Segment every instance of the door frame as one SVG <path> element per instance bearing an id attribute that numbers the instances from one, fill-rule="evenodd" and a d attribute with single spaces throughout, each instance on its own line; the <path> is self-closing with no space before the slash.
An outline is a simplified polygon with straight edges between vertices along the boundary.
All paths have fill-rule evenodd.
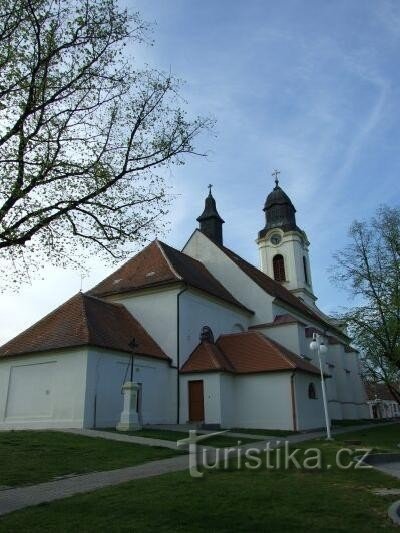
<path id="1" fill-rule="evenodd" d="M 204 381 L 203 379 L 199 379 L 197 380 L 192 380 L 188 381 L 188 416 L 189 422 L 204 422 L 205 418 L 205 414 L 204 393 Z M 202 420 L 194 420 L 192 414 L 191 390 L 191 384 L 198 384 L 201 383 L 202 407 L 202 413 L 203 415 Z"/>

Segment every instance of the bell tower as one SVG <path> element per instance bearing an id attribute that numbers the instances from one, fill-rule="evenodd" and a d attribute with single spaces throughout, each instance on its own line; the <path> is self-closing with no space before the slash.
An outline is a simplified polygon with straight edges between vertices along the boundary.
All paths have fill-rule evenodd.
<path id="1" fill-rule="evenodd" d="M 295 214 L 296 210 L 291 200 L 279 185 L 279 171 L 275 170 L 272 174 L 275 179 L 275 187 L 267 197 L 264 207 L 265 217 L 265 227 L 259 232 L 257 241 L 260 255 L 260 267 L 263 272 L 280 283 L 307 304 L 314 305 L 316 298 L 313 292 L 308 248 L 310 244 L 304 231 L 297 226 Z"/>

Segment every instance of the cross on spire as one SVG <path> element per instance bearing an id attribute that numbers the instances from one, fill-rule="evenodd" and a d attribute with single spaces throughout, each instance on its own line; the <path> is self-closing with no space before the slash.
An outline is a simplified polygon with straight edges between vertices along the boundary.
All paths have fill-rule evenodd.
<path id="1" fill-rule="evenodd" d="M 211 197 L 212 193 L 212 189 L 213 185 L 211 184 L 208 185 L 209 190 L 209 194 Z"/>
<path id="2" fill-rule="evenodd" d="M 279 182 L 279 181 L 278 177 L 281 172 L 279 170 L 275 169 L 274 170 L 272 173 L 272 175 L 275 179 L 276 188 L 277 186 L 278 188 Z"/>

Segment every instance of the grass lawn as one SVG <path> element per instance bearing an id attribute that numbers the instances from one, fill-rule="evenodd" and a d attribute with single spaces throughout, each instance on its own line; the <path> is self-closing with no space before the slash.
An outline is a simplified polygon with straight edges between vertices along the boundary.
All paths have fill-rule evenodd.
<path id="1" fill-rule="evenodd" d="M 372 494 L 374 488 L 400 488 L 400 481 L 373 470 L 341 470 L 334 465 L 331 469 L 313 470 L 268 470 L 263 466 L 257 470 L 237 470 L 232 462 L 230 471 L 208 470 L 202 479 L 192 479 L 186 471 L 137 481 L 14 513 L 0 519 L 0 532 L 21 531 L 39 532 L 48 531 L 133 531 L 137 532 L 214 531 L 229 532 L 233 531 L 304 532 L 352 532 L 375 533 L 379 531 L 398 532 L 398 528 L 393 526 L 387 517 L 387 507 L 397 497 L 383 497 Z M 379 431 L 385 448 L 393 448 L 400 439 L 400 425 L 365 430 L 352 434 L 352 438 L 358 438 L 366 445 L 375 446 L 380 440 Z M 319 448 L 323 452 L 324 464 L 335 464 L 334 458 L 343 443 L 339 440 L 331 442 L 315 440 L 297 446 L 304 450 L 310 446 Z M 348 436 L 342 435 L 340 439 L 346 440 Z"/>
<path id="2" fill-rule="evenodd" d="M 343 427 L 360 425 L 373 424 L 377 424 L 386 423 L 390 420 L 384 419 L 358 419 L 354 420 L 350 419 L 347 419 L 343 420 L 332 420 L 332 426 L 335 427 Z"/>
<path id="3" fill-rule="evenodd" d="M 230 431 L 235 432 L 239 432 L 264 436 L 262 435 L 269 436 L 284 436 L 296 434 L 299 432 L 286 430 L 268 429 L 264 429 L 242 428 L 231 428 Z"/>
<path id="4" fill-rule="evenodd" d="M 147 429 L 145 428 L 138 431 L 128 432 L 122 432 L 120 433 L 131 435 L 150 438 L 173 441 L 175 442 L 182 439 L 188 438 L 189 434 L 190 433 L 171 430 L 151 429 Z M 223 447 L 237 446 L 239 440 L 241 444 L 247 444 L 255 441 L 252 439 L 239 439 L 234 437 L 230 437 L 225 435 L 221 435 L 204 440 L 203 444 L 204 446 Z M 115 431 L 114 429 L 108 431 Z"/>
<path id="5" fill-rule="evenodd" d="M 337 443 L 341 443 L 345 446 L 347 446 L 346 441 L 354 441 L 356 440 L 361 441 L 361 446 L 368 446 L 374 448 L 374 450 L 379 452 L 394 451 L 400 453 L 400 424 L 393 425 L 387 425 L 383 426 L 375 425 L 373 427 L 349 433 L 343 433 L 334 437 Z"/>
<path id="6" fill-rule="evenodd" d="M 51 480 L 58 476 L 112 469 L 139 464 L 172 456 L 178 453 L 170 449 L 138 445 L 105 440 L 52 431 L 12 431 L 8 432 L 0 432 L 0 486 L 16 486 L 37 483 Z"/>

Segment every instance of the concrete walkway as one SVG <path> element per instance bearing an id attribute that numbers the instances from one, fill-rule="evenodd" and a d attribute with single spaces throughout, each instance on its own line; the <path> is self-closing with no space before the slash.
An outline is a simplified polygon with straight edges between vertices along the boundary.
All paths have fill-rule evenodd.
<path id="1" fill-rule="evenodd" d="M 0 491 L 0 516 L 23 508 L 61 499 L 81 493 L 85 493 L 110 486 L 116 485 L 136 479 L 144 478 L 187 469 L 188 460 L 186 455 L 180 455 L 175 457 L 151 462 L 136 466 L 100 472 L 96 472 L 30 486 Z"/>
<path id="2" fill-rule="evenodd" d="M 128 435 L 111 431 L 106 431 L 86 429 L 61 429 L 56 431 L 75 434 L 77 435 L 89 437 L 100 438 L 122 442 L 134 443 L 143 445 L 170 448 L 176 450 L 177 448 L 176 443 L 173 441 L 142 437 L 134 435 Z"/>
<path id="3" fill-rule="evenodd" d="M 0 490 L 0 516 L 26 507 L 57 500 L 81 493 L 85 493 L 137 479 L 161 475 L 167 473 L 186 470 L 188 466 L 188 455 L 181 455 L 171 458 L 151 462 L 136 466 L 107 471 L 91 473 L 20 488 Z M 94 430 L 63 430 L 71 433 L 86 436 L 131 442 L 154 446 L 176 447 L 175 442 L 119 434 L 110 432 L 101 432 Z M 322 437 L 326 434 L 320 431 L 318 432 L 297 434 L 283 437 L 266 438 L 240 448 L 244 449 L 249 447 L 262 450 L 269 441 L 271 449 L 280 446 L 286 441 L 291 443 L 302 442 Z M 335 430 L 333 434 L 340 434 L 370 428 L 371 424 L 363 426 L 352 426 Z M 208 453 L 215 454 L 215 448 L 207 447 Z"/>

